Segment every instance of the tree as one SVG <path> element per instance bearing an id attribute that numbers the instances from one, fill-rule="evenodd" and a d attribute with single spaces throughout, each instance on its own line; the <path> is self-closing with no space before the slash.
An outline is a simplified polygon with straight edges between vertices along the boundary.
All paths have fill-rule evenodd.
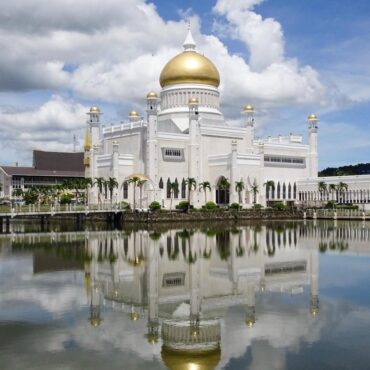
<path id="1" fill-rule="evenodd" d="M 270 193 L 270 189 L 275 190 L 275 182 L 273 180 L 269 180 L 267 181 L 263 184 L 266 188 L 266 200 L 268 200 L 269 199 L 268 194 Z"/>
<path id="2" fill-rule="evenodd" d="M 171 182 L 170 185 L 170 211 L 172 208 L 172 203 L 173 197 L 176 192 L 177 194 L 179 190 L 179 186 L 178 182 Z"/>
<path id="3" fill-rule="evenodd" d="M 332 201 L 334 201 L 334 193 L 337 189 L 337 186 L 334 184 L 329 184 L 329 191 L 332 195 Z"/>
<path id="4" fill-rule="evenodd" d="M 245 186 L 243 180 L 241 179 L 240 181 L 236 181 L 235 184 L 235 191 L 239 192 L 238 193 L 239 199 L 239 203 L 243 203 L 242 200 L 242 193 L 245 188 Z"/>
<path id="5" fill-rule="evenodd" d="M 185 181 L 186 184 L 188 188 L 188 197 L 189 209 L 190 207 L 190 199 L 191 191 L 196 189 L 196 180 L 193 178 L 187 178 Z"/>
<path id="6" fill-rule="evenodd" d="M 344 183 L 345 182 L 340 182 L 337 186 L 337 188 L 339 195 L 341 201 L 342 201 L 342 197 L 344 192 L 348 190 L 348 184 Z"/>
<path id="7" fill-rule="evenodd" d="M 105 179 L 102 177 L 97 177 L 99 178 L 95 178 L 94 185 L 97 185 L 98 189 L 98 203 L 101 203 L 101 194 L 103 193 L 103 189 L 105 185 Z"/>
<path id="8" fill-rule="evenodd" d="M 256 182 L 255 181 L 251 187 L 251 190 L 253 194 L 253 203 L 256 204 L 257 199 L 257 195 L 259 191 L 258 186 Z"/>
<path id="9" fill-rule="evenodd" d="M 21 188 L 17 188 L 12 191 L 12 196 L 15 197 L 19 198 L 23 196 L 23 190 Z"/>
<path id="10" fill-rule="evenodd" d="M 200 191 L 204 191 L 205 197 L 205 205 L 207 202 L 207 190 L 211 191 L 211 186 L 209 181 L 204 181 L 199 184 L 199 189 Z"/>
<path id="11" fill-rule="evenodd" d="M 327 189 L 328 191 L 327 185 L 324 181 L 320 181 L 318 184 L 318 190 L 321 196 L 320 195 L 321 199 L 322 200 L 325 196 L 326 192 L 327 194 Z"/>
<path id="12" fill-rule="evenodd" d="M 115 177 L 109 177 L 107 181 L 106 181 L 108 189 L 109 189 L 110 199 L 111 204 L 112 204 L 113 198 L 113 193 L 115 188 L 118 188 L 119 185 Z"/>
<path id="13" fill-rule="evenodd" d="M 128 185 L 129 184 L 133 184 L 133 210 L 137 209 L 136 208 L 136 188 L 138 184 L 141 180 L 140 177 L 136 176 L 134 176 L 127 180 Z"/>
<path id="14" fill-rule="evenodd" d="M 140 208 L 142 208 L 142 190 L 144 185 L 147 180 L 146 179 L 142 179 L 137 182 L 137 185 L 139 188 L 140 205 Z"/>

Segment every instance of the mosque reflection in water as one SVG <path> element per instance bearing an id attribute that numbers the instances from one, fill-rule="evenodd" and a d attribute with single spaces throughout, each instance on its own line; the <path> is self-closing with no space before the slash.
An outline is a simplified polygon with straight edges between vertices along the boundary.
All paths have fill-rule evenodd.
<path id="1" fill-rule="evenodd" d="M 144 230 L 130 231 L 89 231 L 73 233 L 52 233 L 53 242 L 66 245 L 79 243 L 82 255 L 78 256 L 84 266 L 86 286 L 90 309 L 89 320 L 93 328 L 104 327 L 104 313 L 110 310 L 121 313 L 133 321 L 146 320 L 147 331 L 142 333 L 142 339 L 153 345 L 161 345 L 160 353 L 164 364 L 171 369 L 214 369 L 220 361 L 222 345 L 223 319 L 229 309 L 235 306 L 243 310 L 244 320 L 239 323 L 247 331 L 253 331 L 255 326 L 262 325 L 266 315 L 260 315 L 255 299 L 273 292 L 279 293 L 281 297 L 300 294 L 308 290 L 305 313 L 306 317 L 318 315 L 320 307 L 318 286 L 319 272 L 319 254 L 327 249 L 343 251 L 348 248 L 348 242 L 356 249 L 368 244 L 370 233 L 368 228 L 333 224 L 318 229 L 315 224 L 292 223 L 272 224 L 197 229 L 172 229 L 161 232 Z M 28 244 L 37 244 L 40 236 L 29 236 Z M 18 239 L 28 236 L 14 236 L 14 243 L 21 243 Z M 47 243 L 47 233 L 41 237 Z"/>

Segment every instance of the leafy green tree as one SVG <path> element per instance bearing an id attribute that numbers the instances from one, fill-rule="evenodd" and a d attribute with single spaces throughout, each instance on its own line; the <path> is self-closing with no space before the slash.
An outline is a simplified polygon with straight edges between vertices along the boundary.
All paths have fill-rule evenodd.
<path id="1" fill-rule="evenodd" d="M 332 195 L 332 201 L 334 201 L 334 195 L 337 189 L 337 185 L 333 184 L 329 184 L 329 191 Z"/>
<path id="2" fill-rule="evenodd" d="M 143 187 L 147 180 L 145 179 L 140 179 L 137 183 L 137 185 L 139 188 L 140 205 L 140 208 L 142 208 L 142 193 Z"/>
<path id="3" fill-rule="evenodd" d="M 200 191 L 204 191 L 205 199 L 205 205 L 207 202 L 207 190 L 211 191 L 211 185 L 209 181 L 204 181 L 199 184 L 199 189 Z"/>
<path id="4" fill-rule="evenodd" d="M 322 200 L 325 196 L 328 190 L 327 184 L 323 181 L 320 181 L 318 184 L 318 190 L 321 196 L 321 198 Z"/>
<path id="5" fill-rule="evenodd" d="M 344 192 L 348 190 L 348 184 L 347 184 L 343 182 L 339 182 L 339 184 L 337 186 L 338 194 L 341 201 L 342 201 L 342 197 L 344 193 Z"/>
<path id="6" fill-rule="evenodd" d="M 12 196 L 15 197 L 19 198 L 23 197 L 24 192 L 23 191 L 21 188 L 17 188 L 12 191 Z"/>
<path id="7" fill-rule="evenodd" d="M 245 188 L 245 185 L 242 179 L 240 181 L 236 181 L 235 184 L 235 191 L 239 192 L 238 193 L 239 201 L 240 204 L 243 203 L 242 200 L 242 193 Z"/>

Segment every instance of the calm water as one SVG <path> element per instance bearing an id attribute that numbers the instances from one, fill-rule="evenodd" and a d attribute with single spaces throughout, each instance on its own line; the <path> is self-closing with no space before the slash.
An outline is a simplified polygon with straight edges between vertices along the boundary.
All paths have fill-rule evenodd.
<path id="1" fill-rule="evenodd" d="M 370 223 L 334 222 L 282 222 L 229 226 L 225 225 L 161 228 L 155 230 L 101 230 L 73 231 L 67 226 L 51 226 L 52 230 L 41 232 L 31 225 L 16 225 L 11 235 L 0 235 L 0 369 L 166 369 L 191 370 L 214 369 L 282 369 L 341 369 L 370 370 Z"/>

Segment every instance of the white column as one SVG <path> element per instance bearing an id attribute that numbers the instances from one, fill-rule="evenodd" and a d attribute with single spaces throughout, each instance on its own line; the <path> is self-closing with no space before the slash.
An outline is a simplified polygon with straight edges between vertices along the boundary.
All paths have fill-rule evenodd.
<path id="1" fill-rule="evenodd" d="M 238 195 L 235 189 L 235 183 L 237 180 L 237 142 L 238 141 L 234 140 L 231 143 L 231 149 L 230 162 L 231 160 L 230 167 L 230 203 L 233 203 L 238 202 Z"/>

